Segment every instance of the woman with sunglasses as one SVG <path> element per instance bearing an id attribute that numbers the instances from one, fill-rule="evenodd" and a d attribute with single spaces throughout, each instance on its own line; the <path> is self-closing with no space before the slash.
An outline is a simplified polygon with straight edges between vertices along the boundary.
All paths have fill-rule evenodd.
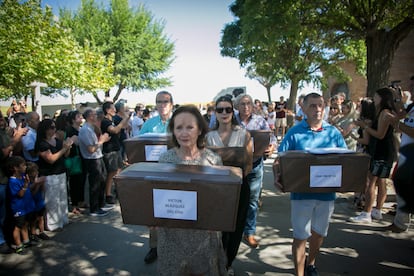
<path id="1" fill-rule="evenodd" d="M 210 147 L 245 147 L 248 157 L 244 171 L 244 176 L 246 176 L 251 171 L 252 163 L 252 141 L 249 132 L 245 129 L 240 127 L 234 115 L 233 103 L 230 97 L 224 96 L 218 98 L 215 104 L 216 121 L 215 128 L 206 134 L 206 145 Z M 249 186 L 246 178 L 245 177 L 240 191 L 240 195 L 236 225 L 236 228 L 234 232 L 223 232 L 222 235 L 223 246 L 227 256 L 227 263 L 228 275 L 235 275 L 231 265 L 237 254 L 242 237 L 245 224 L 249 199 Z"/>
<path id="2" fill-rule="evenodd" d="M 336 126 L 338 122 L 341 118 L 342 116 L 341 112 L 340 107 L 337 103 L 331 101 L 331 104 L 328 119 L 328 123 L 330 123 L 332 125 Z"/>
<path id="3" fill-rule="evenodd" d="M 56 127 L 55 122 L 51 119 L 44 119 L 39 124 L 37 131 L 37 137 L 35 143 L 35 151 L 39 156 L 38 167 L 39 165 L 39 176 L 46 176 L 45 185 L 46 220 L 47 230 L 54 231 L 63 227 L 63 225 L 68 223 L 68 202 L 66 182 L 66 169 L 64 161 L 69 154 L 73 142 L 71 138 L 67 138 L 64 142 L 56 138 Z"/>

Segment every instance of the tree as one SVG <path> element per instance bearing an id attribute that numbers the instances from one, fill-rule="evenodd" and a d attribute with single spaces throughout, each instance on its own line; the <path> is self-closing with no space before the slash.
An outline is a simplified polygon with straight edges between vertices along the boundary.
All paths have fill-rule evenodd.
<path id="1" fill-rule="evenodd" d="M 367 96 L 373 96 L 376 90 L 389 84 L 389 76 L 394 54 L 400 43 L 414 28 L 414 1 L 410 0 L 355 0 L 351 1 L 337 0 L 331 1 L 320 1 L 318 6 L 313 8 L 314 20 L 320 27 L 328 31 L 336 33 L 338 37 L 352 39 L 361 39 L 365 42 L 367 66 L 366 74 L 368 83 L 367 92 Z"/>
<path id="2" fill-rule="evenodd" d="M 32 92 L 28 86 L 33 81 L 39 81 L 46 82 L 52 79 L 56 68 L 53 61 L 54 56 L 49 54 L 52 48 L 57 49 L 65 46 L 61 44 L 55 44 L 56 41 L 60 39 L 61 31 L 56 25 L 52 24 L 53 20 L 53 15 L 49 7 L 43 11 L 40 6 L 39 1 L 31 0 L 21 3 L 15 0 L 5 0 L 0 2 L 0 78 L 0 89 L 1 97 L 6 99 L 14 96 L 19 97 L 26 96 Z"/>
<path id="3" fill-rule="evenodd" d="M 69 30 L 63 29 L 53 15 L 50 8 L 42 9 L 39 1 L 31 0 L 23 2 L 12 0 L 0 1 L 1 6 L 0 13 L 0 57 L 1 61 L 0 66 L 0 93 L 2 98 L 31 96 L 33 109 L 35 104 L 35 96 L 29 85 L 33 82 L 42 82 L 50 86 L 41 93 L 49 97 L 58 94 L 65 96 L 64 89 L 69 89 L 72 99 L 72 105 L 74 108 L 74 98 L 75 92 L 94 91 L 98 89 L 108 89 L 116 83 L 116 77 L 113 73 L 113 56 L 106 59 L 103 55 L 92 51 L 86 46 L 82 48 L 72 36 Z"/>
<path id="4" fill-rule="evenodd" d="M 222 55 L 238 58 L 241 66 L 253 69 L 254 78 L 260 80 L 271 80 L 268 86 L 280 82 L 283 88 L 290 84 L 291 89 L 289 99 L 288 108 L 293 109 L 298 89 L 305 83 L 313 83 L 319 86 L 324 86 L 321 70 L 334 73 L 342 79 L 346 77 L 340 68 L 336 65 L 335 61 L 344 60 L 345 56 L 339 51 L 333 47 L 333 37 L 305 22 L 310 15 L 308 1 L 279 1 L 276 6 L 274 1 L 236 0 L 231 7 L 231 11 L 236 17 L 235 21 L 225 26 L 221 42 L 221 51 Z M 269 88 L 268 93 L 269 101 L 271 101 L 270 95 Z"/>
<path id="5" fill-rule="evenodd" d="M 83 48 L 73 39 L 67 39 L 65 44 L 70 48 L 70 52 L 55 52 L 53 56 L 62 57 L 66 63 L 60 64 L 59 69 L 55 74 L 56 78 L 49 85 L 45 92 L 52 93 L 63 89 L 68 90 L 71 98 L 71 105 L 73 110 L 75 107 L 75 96 L 90 93 L 96 97 L 98 91 L 107 90 L 114 86 L 119 79 L 114 73 L 114 56 L 105 57 L 103 54 L 91 50 L 87 43 Z"/>
<path id="6" fill-rule="evenodd" d="M 114 68 L 114 74 L 119 76 L 118 88 L 113 100 L 117 100 L 125 87 L 135 90 L 148 89 L 152 90 L 169 85 L 171 81 L 161 75 L 168 70 L 173 60 L 174 46 L 163 33 L 164 25 L 162 21 L 155 21 L 150 13 L 141 4 L 136 10 L 129 8 L 127 0 L 111 0 L 110 10 L 98 5 L 93 0 L 82 0 L 82 5 L 75 14 L 65 11 L 61 12 L 61 21 L 67 27 L 71 28 L 78 42 L 82 45 L 88 42 L 92 49 L 99 51 L 106 56 L 114 55 L 115 59 Z M 106 97 L 110 96 L 107 89 Z M 96 96 L 97 102 L 102 101 Z"/>

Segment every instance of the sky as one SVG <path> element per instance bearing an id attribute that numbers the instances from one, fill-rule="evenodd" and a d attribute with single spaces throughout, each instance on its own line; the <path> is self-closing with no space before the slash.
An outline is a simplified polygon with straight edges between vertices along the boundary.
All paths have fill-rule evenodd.
<path id="1" fill-rule="evenodd" d="M 221 37 L 221 33 L 226 23 L 231 23 L 234 19 L 228 8 L 233 1 L 227 0 L 129 0 L 130 6 L 135 7 L 142 3 L 153 15 L 156 20 L 163 20 L 165 24 L 164 32 L 175 45 L 175 60 L 164 76 L 171 77 L 172 85 L 152 92 L 145 90 L 137 92 L 122 92 L 120 98 L 128 99 L 128 105 L 132 107 L 139 102 L 146 104 L 154 104 L 156 91 L 166 90 L 172 93 L 175 103 L 181 104 L 193 102 L 210 102 L 223 89 L 230 87 L 246 87 L 246 91 L 254 98 L 264 101 L 268 100 L 265 88 L 256 81 L 245 77 L 245 70 L 240 67 L 237 59 L 221 56 L 219 44 Z M 60 8 L 68 8 L 75 11 L 79 8 L 81 0 L 42 0 L 42 5 L 50 5 L 57 15 Z M 275 85 L 271 90 L 273 101 L 279 100 L 280 95 L 288 98 L 289 91 L 281 89 L 279 85 Z M 77 96 L 75 102 L 95 101 L 92 97 Z M 57 98 L 54 102 L 70 103 L 70 99 Z M 95 0 L 107 3 L 111 0 Z M 298 93 L 306 93 L 306 89 Z"/>

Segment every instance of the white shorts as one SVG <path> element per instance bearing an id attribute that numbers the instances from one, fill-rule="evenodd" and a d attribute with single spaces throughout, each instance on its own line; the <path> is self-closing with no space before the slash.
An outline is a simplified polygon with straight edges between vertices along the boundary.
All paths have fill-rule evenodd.
<path id="1" fill-rule="evenodd" d="M 329 226 L 329 222 L 334 210 L 334 200 L 330 201 L 312 200 L 291 200 L 291 220 L 293 231 L 293 236 L 295 239 L 304 240 L 308 239 L 311 235 L 311 230 L 324 237 L 328 236 L 327 235 Z"/>

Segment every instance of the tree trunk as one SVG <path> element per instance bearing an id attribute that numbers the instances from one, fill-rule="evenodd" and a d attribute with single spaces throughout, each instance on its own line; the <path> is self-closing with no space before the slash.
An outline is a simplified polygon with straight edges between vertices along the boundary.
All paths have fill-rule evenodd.
<path id="1" fill-rule="evenodd" d="M 373 97 L 375 93 L 378 89 L 387 85 L 389 77 L 392 60 L 395 50 L 390 39 L 384 30 L 374 32 L 371 36 L 367 36 L 366 40 L 367 54 L 367 97 Z"/>
<path id="2" fill-rule="evenodd" d="M 365 41 L 367 50 L 367 78 L 368 82 L 367 91 L 367 96 L 372 97 L 374 96 L 376 90 L 389 84 L 393 80 L 389 80 L 390 71 L 395 52 L 398 47 L 400 42 L 405 39 L 414 26 L 414 19 L 406 19 L 395 27 L 389 31 L 383 30 L 373 30 L 369 31 Z"/>
<path id="3" fill-rule="evenodd" d="M 272 102 L 271 95 L 271 86 L 270 85 L 266 85 L 266 89 L 268 98 L 268 103 L 271 103 Z"/>
<path id="4" fill-rule="evenodd" d="M 102 100 L 100 99 L 96 93 L 91 94 L 93 95 L 93 96 L 96 100 L 99 106 L 100 105 L 102 104 Z"/>
<path id="5" fill-rule="evenodd" d="M 114 104 L 118 99 L 121 93 L 125 87 L 125 85 L 121 84 L 118 86 L 118 89 L 113 99 Z"/>
<path id="6" fill-rule="evenodd" d="M 289 110 L 293 110 L 295 109 L 295 105 L 297 96 L 299 81 L 295 78 L 291 78 L 291 85 L 290 92 L 287 109 Z"/>
<path id="7" fill-rule="evenodd" d="M 72 87 L 70 90 L 71 104 L 71 109 L 74 110 L 76 109 L 75 100 L 75 96 L 76 88 Z"/>

